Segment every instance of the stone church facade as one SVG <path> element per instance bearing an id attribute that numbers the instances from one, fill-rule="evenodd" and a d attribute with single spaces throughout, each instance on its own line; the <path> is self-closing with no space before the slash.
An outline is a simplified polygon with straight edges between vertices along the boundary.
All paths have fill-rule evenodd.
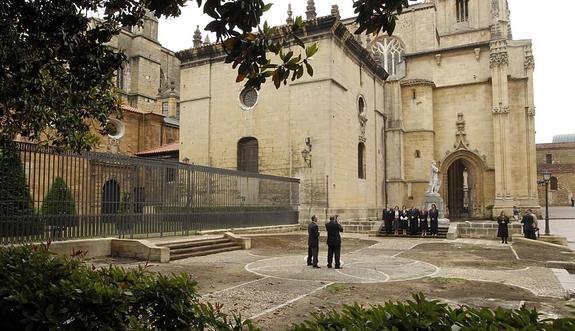
<path id="1" fill-rule="evenodd" d="M 325 216 L 335 214 L 345 219 L 373 219 L 381 216 L 381 208 L 398 205 L 421 207 L 430 176 L 431 163 L 435 160 L 440 167 L 441 193 L 451 218 L 490 218 L 503 210 L 510 212 L 513 205 L 538 209 L 537 177 L 534 128 L 533 77 L 534 63 L 530 40 L 512 40 L 507 0 L 441 0 L 413 5 L 400 16 L 393 36 L 353 36 L 354 20 L 341 20 L 335 6 L 330 16 L 316 18 L 313 2 L 309 0 L 304 42 L 319 44 L 320 50 L 313 58 L 314 76 L 302 78 L 277 90 L 269 83 L 258 92 L 234 83 L 236 71 L 223 62 L 225 54 L 219 45 L 205 45 L 177 53 L 181 62 L 180 96 L 181 118 L 181 145 L 179 157 L 196 164 L 300 178 L 300 218 L 305 219 L 314 214 Z"/>

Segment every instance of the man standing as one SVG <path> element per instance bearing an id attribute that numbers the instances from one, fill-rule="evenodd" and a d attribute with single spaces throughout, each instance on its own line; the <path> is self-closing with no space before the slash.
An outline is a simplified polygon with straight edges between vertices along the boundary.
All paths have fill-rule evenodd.
<path id="1" fill-rule="evenodd" d="M 320 268 L 318 265 L 319 236 L 320 238 L 319 228 L 317 224 L 317 219 L 315 215 L 313 215 L 310 223 L 308 226 L 308 247 L 307 266 L 313 266 L 313 268 Z"/>
<path id="2" fill-rule="evenodd" d="M 536 228 L 534 215 L 532 213 L 531 209 L 528 209 L 526 213 L 524 215 L 521 221 L 522 224 L 523 222 L 523 230 L 525 238 L 536 240 L 536 236 L 535 232 Z"/>
<path id="3" fill-rule="evenodd" d="M 341 245 L 341 239 L 340 232 L 343 232 L 343 227 L 337 222 L 338 215 L 330 217 L 330 222 L 325 225 L 327 233 L 328 257 L 328 262 L 327 267 L 331 269 L 334 255 L 335 255 L 335 269 L 341 269 L 340 259 Z"/>

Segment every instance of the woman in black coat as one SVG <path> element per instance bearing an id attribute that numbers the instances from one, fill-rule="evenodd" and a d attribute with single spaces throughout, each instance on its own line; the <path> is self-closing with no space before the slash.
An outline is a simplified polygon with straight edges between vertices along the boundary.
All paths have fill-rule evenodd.
<path id="1" fill-rule="evenodd" d="M 392 225 L 394 216 L 393 210 L 390 208 L 386 208 L 383 213 L 384 223 L 385 233 L 387 234 L 391 234 L 393 233 L 393 229 Z"/>
<path id="2" fill-rule="evenodd" d="M 509 234 L 508 230 L 509 218 L 506 216 L 504 211 L 502 211 L 497 219 L 498 226 L 497 237 L 501 237 L 501 243 L 503 244 L 507 244 L 507 242 Z"/>
<path id="3" fill-rule="evenodd" d="M 405 206 L 402 206 L 402 209 L 400 213 L 400 229 L 402 230 L 402 234 L 405 235 L 407 234 L 408 225 L 409 213 Z"/>
<path id="4" fill-rule="evenodd" d="M 418 209 L 416 208 L 412 208 L 410 209 L 409 218 L 409 226 L 410 234 L 413 235 L 417 235 L 418 229 L 418 224 L 420 213 Z"/>
<path id="5" fill-rule="evenodd" d="M 429 214 L 430 224 L 430 231 L 431 235 L 436 236 L 437 236 L 438 232 L 438 220 L 439 212 L 437 208 L 436 204 L 432 204 L 432 206 L 428 213 Z"/>
<path id="6" fill-rule="evenodd" d="M 427 211 L 424 206 L 421 210 L 419 220 L 420 220 L 419 225 L 420 223 L 420 228 L 422 236 L 427 236 L 427 232 L 429 228 L 428 221 L 428 211 Z"/>

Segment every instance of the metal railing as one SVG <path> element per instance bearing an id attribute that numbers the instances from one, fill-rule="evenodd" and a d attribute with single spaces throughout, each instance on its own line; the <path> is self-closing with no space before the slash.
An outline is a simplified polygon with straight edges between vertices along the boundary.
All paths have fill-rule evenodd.
<path id="1" fill-rule="evenodd" d="M 22 167 L 20 173 L 29 191 L 29 197 L 14 185 L 14 179 L 0 173 L 0 187 L 7 188 L 0 198 L 0 243 L 14 243 L 19 242 L 117 236 L 123 238 L 155 237 L 169 235 L 186 235 L 201 230 L 287 224 L 296 224 L 298 220 L 299 179 L 288 178 L 234 171 L 160 160 L 138 158 L 106 153 L 86 152 L 79 154 L 68 152 L 58 153 L 51 148 L 28 143 L 17 143 L 16 147 Z"/>

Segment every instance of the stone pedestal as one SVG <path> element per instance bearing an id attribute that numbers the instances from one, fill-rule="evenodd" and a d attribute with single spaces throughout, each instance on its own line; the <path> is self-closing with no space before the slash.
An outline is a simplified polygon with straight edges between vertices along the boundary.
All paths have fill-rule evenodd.
<path id="1" fill-rule="evenodd" d="M 431 209 L 432 204 L 436 205 L 439 212 L 439 218 L 444 218 L 445 216 L 445 209 L 444 202 L 441 196 L 437 193 L 425 193 L 424 200 L 425 206 L 427 210 Z"/>

